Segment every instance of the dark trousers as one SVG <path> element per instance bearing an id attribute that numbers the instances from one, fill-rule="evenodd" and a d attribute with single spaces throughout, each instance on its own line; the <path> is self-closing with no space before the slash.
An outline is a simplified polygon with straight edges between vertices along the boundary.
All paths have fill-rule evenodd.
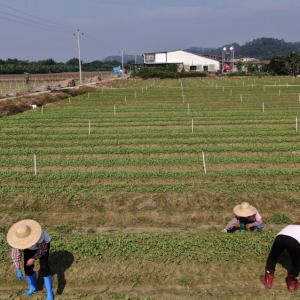
<path id="1" fill-rule="evenodd" d="M 47 245 L 48 247 L 47 251 L 39 260 L 40 264 L 40 268 L 41 274 L 43 277 L 47 277 L 51 275 L 51 271 L 48 262 L 50 246 L 50 241 Z M 37 251 L 38 250 L 33 250 L 25 249 L 24 252 L 24 268 L 26 276 L 30 276 L 34 274 L 34 265 L 30 266 L 28 266 L 26 265 L 28 260 L 34 256 Z"/>
<path id="2" fill-rule="evenodd" d="M 275 239 L 275 240 L 271 249 L 271 251 L 268 257 L 267 262 L 266 268 L 270 270 L 275 270 L 275 268 L 277 261 L 279 257 L 285 249 L 286 249 L 291 259 L 292 265 L 291 271 L 290 274 L 297 276 L 299 275 L 300 265 L 300 246 L 299 242 L 295 239 L 289 236 L 283 235 L 278 235 Z"/>

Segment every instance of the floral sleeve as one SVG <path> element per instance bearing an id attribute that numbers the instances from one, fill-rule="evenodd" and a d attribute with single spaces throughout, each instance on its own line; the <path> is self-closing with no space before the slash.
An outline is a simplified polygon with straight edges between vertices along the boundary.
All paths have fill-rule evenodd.
<path id="1" fill-rule="evenodd" d="M 38 249 L 34 255 L 33 257 L 34 259 L 38 259 L 42 257 L 47 252 L 48 248 L 47 244 L 44 239 L 42 242 L 37 244 L 38 248 Z"/>

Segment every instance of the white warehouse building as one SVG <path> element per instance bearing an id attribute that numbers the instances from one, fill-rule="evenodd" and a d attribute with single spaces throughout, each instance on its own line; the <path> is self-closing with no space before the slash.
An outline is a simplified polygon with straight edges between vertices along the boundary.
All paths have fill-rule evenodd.
<path id="1" fill-rule="evenodd" d="M 177 50 L 173 51 L 165 52 L 147 53 L 143 54 L 144 61 L 144 65 L 148 67 L 154 68 L 160 66 L 166 66 L 169 64 L 178 64 L 178 69 L 180 72 L 183 68 L 186 71 L 209 71 L 214 72 L 220 69 L 220 62 L 217 60 L 209 58 L 182 50 Z"/>

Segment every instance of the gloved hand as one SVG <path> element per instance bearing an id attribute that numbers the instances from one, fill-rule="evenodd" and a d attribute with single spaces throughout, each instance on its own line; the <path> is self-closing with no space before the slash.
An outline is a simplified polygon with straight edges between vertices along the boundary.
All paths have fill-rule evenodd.
<path id="1" fill-rule="evenodd" d="M 222 233 L 227 233 L 227 229 L 222 229 L 224 230 L 221 230 Z"/>
<path id="2" fill-rule="evenodd" d="M 20 281 L 24 281 L 24 279 L 21 269 L 18 269 L 17 272 L 17 276 Z"/>

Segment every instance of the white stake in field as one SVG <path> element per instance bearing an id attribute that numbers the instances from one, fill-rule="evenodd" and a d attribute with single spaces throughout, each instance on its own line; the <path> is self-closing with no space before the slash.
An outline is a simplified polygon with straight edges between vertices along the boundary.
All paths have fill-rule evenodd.
<path id="1" fill-rule="evenodd" d="M 34 150 L 34 174 L 37 175 L 37 171 L 36 160 L 36 150 Z"/>
<path id="2" fill-rule="evenodd" d="M 192 134 L 194 131 L 194 119 L 192 117 Z"/>
<path id="3" fill-rule="evenodd" d="M 202 151 L 203 165 L 204 172 L 206 175 L 206 168 L 205 159 L 204 150 L 202 147 Z"/>

